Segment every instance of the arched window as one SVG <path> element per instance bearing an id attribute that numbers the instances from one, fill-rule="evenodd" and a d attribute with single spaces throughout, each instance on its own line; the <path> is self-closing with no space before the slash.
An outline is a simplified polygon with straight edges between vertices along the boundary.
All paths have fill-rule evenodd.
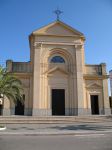
<path id="1" fill-rule="evenodd" d="M 65 63 L 65 60 L 60 56 L 56 56 L 52 57 L 53 58 L 49 61 L 52 63 Z"/>

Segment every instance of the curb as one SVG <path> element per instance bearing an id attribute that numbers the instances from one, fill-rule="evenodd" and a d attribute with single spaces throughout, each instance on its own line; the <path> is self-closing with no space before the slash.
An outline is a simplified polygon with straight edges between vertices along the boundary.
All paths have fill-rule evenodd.
<path id="1" fill-rule="evenodd" d="M 22 133 L 18 132 L 2 132 L 2 134 L 0 136 L 5 135 L 14 135 L 12 136 L 16 135 L 15 136 L 17 135 L 20 136 L 18 135 L 22 136 L 20 135 L 29 136 L 53 136 L 54 135 L 56 136 L 67 135 L 65 136 L 70 135 L 75 135 L 73 136 L 82 135 L 89 135 L 94 134 L 92 135 L 99 134 L 111 134 L 112 132 L 112 131 L 96 131 L 92 132 L 62 132 L 64 133 L 56 132 L 50 132 L 52 133 L 46 132 L 39 132 L 35 133 L 21 132 Z"/>

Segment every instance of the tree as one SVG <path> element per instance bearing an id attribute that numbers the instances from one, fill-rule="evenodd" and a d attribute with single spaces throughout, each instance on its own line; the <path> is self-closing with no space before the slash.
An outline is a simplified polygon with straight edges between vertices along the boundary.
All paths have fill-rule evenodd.
<path id="1" fill-rule="evenodd" d="M 13 75 L 8 72 L 7 71 L 6 69 L 0 66 L 0 96 L 1 98 L 5 96 L 11 101 L 12 100 L 15 104 L 17 101 L 18 100 L 22 101 L 23 100 L 22 97 L 22 93 L 23 89 L 22 88 L 22 84 L 20 80 L 18 79 Z"/>

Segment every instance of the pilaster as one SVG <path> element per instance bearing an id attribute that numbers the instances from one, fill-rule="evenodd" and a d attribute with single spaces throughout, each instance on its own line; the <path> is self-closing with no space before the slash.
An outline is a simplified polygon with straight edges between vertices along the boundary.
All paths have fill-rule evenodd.
<path id="1" fill-rule="evenodd" d="M 83 69 L 82 58 L 82 54 L 81 50 L 82 46 L 78 45 L 80 46 L 75 46 L 76 52 L 76 69 L 77 83 L 77 94 L 78 108 L 78 115 L 84 115 L 84 98 L 83 83 Z"/>
<path id="2" fill-rule="evenodd" d="M 110 115 L 111 113 L 109 104 L 109 100 L 108 89 L 108 81 L 109 80 L 105 79 L 101 82 L 103 82 L 103 91 L 104 103 L 104 107 L 105 115 Z"/>
<path id="3" fill-rule="evenodd" d="M 12 65 L 13 61 L 11 60 L 7 60 L 6 63 L 7 70 L 8 72 L 12 72 Z"/>
<path id="4" fill-rule="evenodd" d="M 33 111 L 32 115 L 37 115 L 37 112 L 39 111 L 35 111 L 39 109 L 39 105 L 40 95 L 40 55 L 41 45 L 40 44 L 36 44 L 34 48 L 34 61 L 33 65 L 34 63 L 33 68 Z"/>
<path id="5" fill-rule="evenodd" d="M 9 116 L 11 114 L 10 107 L 10 102 L 8 98 L 4 96 L 3 99 L 3 113 L 2 111 L 3 116 Z"/>

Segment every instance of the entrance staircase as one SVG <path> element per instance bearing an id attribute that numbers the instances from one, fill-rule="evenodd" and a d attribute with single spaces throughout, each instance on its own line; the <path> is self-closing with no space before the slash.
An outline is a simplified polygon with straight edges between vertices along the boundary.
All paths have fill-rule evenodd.
<path id="1" fill-rule="evenodd" d="M 86 123 L 92 122 L 90 123 L 95 122 L 105 122 L 112 121 L 112 115 L 108 116 L 50 116 L 44 117 L 46 116 L 39 117 L 41 116 L 37 117 L 39 116 L 0 116 L 0 124 L 70 124 L 70 123 L 72 124 L 78 122 L 88 122 Z"/>

